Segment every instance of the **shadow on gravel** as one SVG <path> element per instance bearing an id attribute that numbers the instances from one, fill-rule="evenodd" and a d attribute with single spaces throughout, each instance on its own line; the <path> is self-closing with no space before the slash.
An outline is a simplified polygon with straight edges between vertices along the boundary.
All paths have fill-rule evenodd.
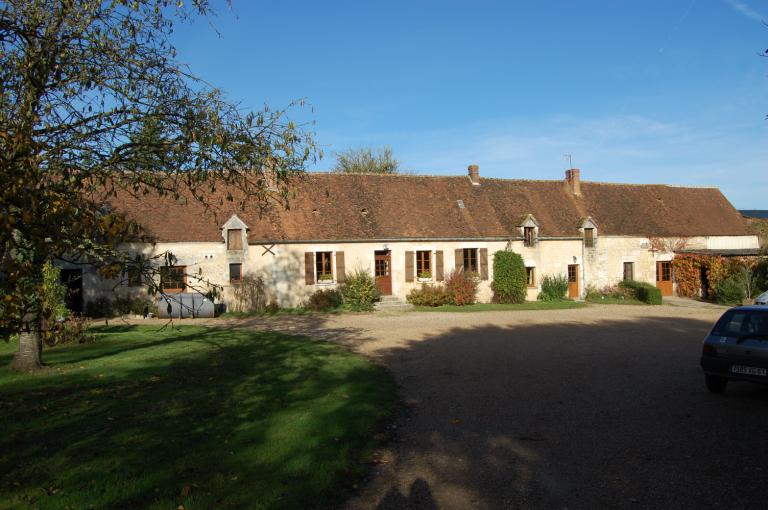
<path id="1" fill-rule="evenodd" d="M 647 317 L 635 320 L 607 320 L 593 323 L 573 322 L 505 327 L 456 328 L 440 335 L 412 341 L 407 347 L 384 352 L 382 360 L 395 375 L 408 408 L 397 423 L 388 463 L 380 465 L 370 484 L 349 505 L 353 508 L 554 508 L 641 507 L 645 508 L 756 507 L 764 505 L 768 492 L 765 480 L 768 473 L 768 389 L 744 383 L 731 384 L 724 395 L 708 394 L 699 365 L 700 344 L 712 323 L 684 318 Z"/>

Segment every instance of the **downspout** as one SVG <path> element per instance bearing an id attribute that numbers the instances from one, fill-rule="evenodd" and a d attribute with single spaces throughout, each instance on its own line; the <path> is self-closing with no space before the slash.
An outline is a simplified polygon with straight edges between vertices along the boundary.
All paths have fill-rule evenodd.
<path id="1" fill-rule="evenodd" d="M 580 297 L 585 300 L 586 292 L 586 269 L 585 246 L 585 240 L 583 237 L 582 242 L 582 265 L 581 263 L 582 271 L 582 289 L 580 289 Z"/>

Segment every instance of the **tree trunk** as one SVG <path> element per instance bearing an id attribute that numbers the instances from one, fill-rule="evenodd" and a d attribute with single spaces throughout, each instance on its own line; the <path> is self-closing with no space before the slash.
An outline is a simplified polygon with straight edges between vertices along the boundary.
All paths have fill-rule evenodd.
<path id="1" fill-rule="evenodd" d="M 14 356 L 10 366 L 12 370 L 24 372 L 33 371 L 42 368 L 42 338 L 39 331 L 33 330 L 32 331 L 19 333 L 19 349 Z"/>

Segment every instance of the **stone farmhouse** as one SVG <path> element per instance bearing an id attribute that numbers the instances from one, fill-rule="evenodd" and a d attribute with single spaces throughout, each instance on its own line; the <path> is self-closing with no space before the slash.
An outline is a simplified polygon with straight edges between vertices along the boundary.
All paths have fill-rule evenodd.
<path id="1" fill-rule="evenodd" d="M 758 242 L 743 218 L 717 188 L 620 184 L 581 181 L 579 169 L 568 169 L 562 181 L 482 178 L 477 165 L 470 165 L 465 176 L 307 174 L 292 184 L 289 208 L 276 207 L 261 216 L 257 210 L 207 211 L 194 201 L 185 206 L 170 198 L 143 200 L 123 196 L 111 205 L 139 222 L 154 242 L 126 244 L 125 249 L 149 254 L 170 251 L 178 258 L 175 266 L 161 269 L 166 292 L 185 291 L 191 274 L 224 287 L 224 302 L 231 298 L 231 289 L 247 272 L 262 276 L 269 295 L 283 306 L 296 306 L 317 290 L 339 286 L 347 272 L 360 268 L 373 274 L 383 294 L 403 298 L 417 285 L 439 283 L 456 267 L 479 277 L 479 302 L 492 300 L 493 252 L 512 249 L 524 258 L 528 276 L 528 299 L 536 300 L 543 275 L 566 275 L 569 281 L 569 297 L 584 298 L 587 287 L 601 288 L 629 278 L 657 285 L 667 297 L 675 292 L 671 260 L 677 251 L 745 253 L 757 250 Z M 86 302 L 113 288 L 115 282 L 103 282 L 91 271 L 69 268 L 69 282 L 79 280 Z M 141 292 L 125 283 L 119 291 Z"/>

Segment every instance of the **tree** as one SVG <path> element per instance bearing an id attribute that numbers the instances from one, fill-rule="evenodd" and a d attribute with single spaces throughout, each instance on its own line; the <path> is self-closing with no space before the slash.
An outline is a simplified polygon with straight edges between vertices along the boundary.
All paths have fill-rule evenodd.
<path id="1" fill-rule="evenodd" d="M 217 188 L 235 189 L 225 199 L 242 208 L 246 203 L 265 208 L 288 197 L 288 180 L 318 156 L 311 134 L 286 119 L 288 109 L 245 113 L 226 100 L 222 92 L 192 75 L 189 70 L 175 61 L 176 51 L 168 39 L 176 22 L 213 14 L 207 0 L 193 0 L 189 6 L 170 0 L 6 0 L 0 6 L 0 204 L 0 332 L 7 339 L 20 332 L 19 352 L 13 362 L 16 368 L 28 370 L 39 366 L 42 268 L 44 261 L 64 258 L 95 264 L 107 277 L 120 273 L 131 260 L 118 249 L 121 242 L 140 232 L 138 227 L 104 205 L 121 192 L 138 196 L 169 195 L 181 201 L 197 200 L 210 206 L 205 197 Z"/>
<path id="2" fill-rule="evenodd" d="M 388 174 L 395 174 L 399 173 L 400 162 L 394 158 L 391 147 L 378 148 L 375 154 L 371 148 L 353 149 L 336 154 L 337 160 L 335 165 L 333 171 L 337 173 L 365 173 Z"/>

